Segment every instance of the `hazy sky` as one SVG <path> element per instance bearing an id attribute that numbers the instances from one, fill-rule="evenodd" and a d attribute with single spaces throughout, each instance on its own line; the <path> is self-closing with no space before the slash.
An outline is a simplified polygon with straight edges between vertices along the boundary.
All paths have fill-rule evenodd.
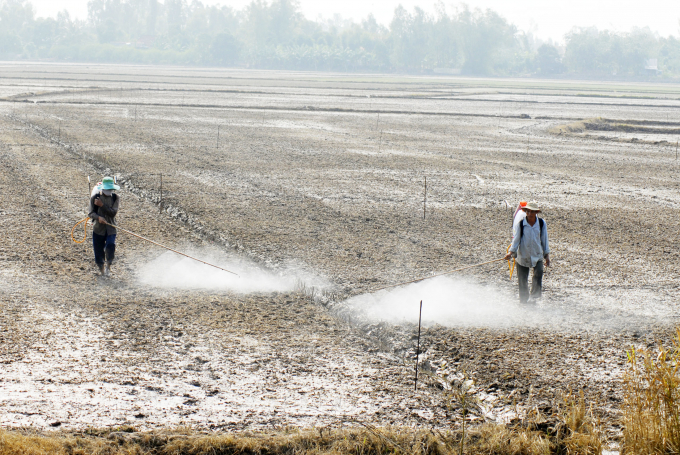
<path id="1" fill-rule="evenodd" d="M 496 10 L 521 29 L 533 31 L 539 37 L 562 41 L 562 37 L 574 26 L 597 26 L 598 28 L 622 31 L 635 27 L 647 26 L 664 36 L 680 34 L 680 0 L 559 0 L 470 0 L 466 2 L 470 7 L 489 8 Z M 320 15 L 330 18 L 335 12 L 346 18 L 360 19 L 372 12 L 380 22 L 388 24 L 395 8 L 400 3 L 409 10 L 418 5 L 427 11 L 433 12 L 434 0 L 299 0 L 302 11 L 308 18 L 315 19 Z M 67 8 L 74 17 L 85 18 L 87 14 L 87 0 L 30 0 L 36 8 L 39 15 L 55 15 L 57 11 Z M 205 4 L 221 4 L 241 9 L 251 0 L 201 0 Z M 449 10 L 462 3 L 458 2 L 443 1 Z"/>

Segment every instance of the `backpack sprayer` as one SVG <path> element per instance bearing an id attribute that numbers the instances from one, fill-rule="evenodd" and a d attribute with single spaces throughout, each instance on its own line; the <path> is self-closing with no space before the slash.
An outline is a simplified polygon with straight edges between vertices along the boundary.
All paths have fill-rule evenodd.
<path id="1" fill-rule="evenodd" d="M 515 231 L 515 224 L 521 221 L 523 212 L 522 209 L 527 205 L 527 201 L 520 201 L 513 215 L 512 228 L 513 239 L 516 234 Z M 512 263 L 508 262 L 510 278 L 511 281 L 517 260 L 513 258 Z M 507 207 L 510 208 L 509 202 L 505 201 Z M 506 250 L 506 254 L 508 252 L 512 242 L 511 243 Z"/>

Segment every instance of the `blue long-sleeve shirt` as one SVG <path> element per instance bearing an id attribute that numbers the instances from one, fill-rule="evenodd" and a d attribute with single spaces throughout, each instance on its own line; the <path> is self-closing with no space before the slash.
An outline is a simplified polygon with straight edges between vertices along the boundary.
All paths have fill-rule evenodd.
<path id="1" fill-rule="evenodd" d="M 543 220 L 544 226 L 542 230 L 540 228 L 540 222 L 537 217 L 536 221 L 532 227 L 525 218 L 520 222 L 523 223 L 523 233 L 520 240 L 520 235 L 515 235 L 509 250 L 516 259 L 517 263 L 525 267 L 535 267 L 538 262 L 543 260 L 545 255 L 550 253 L 547 229 L 547 223 Z"/>

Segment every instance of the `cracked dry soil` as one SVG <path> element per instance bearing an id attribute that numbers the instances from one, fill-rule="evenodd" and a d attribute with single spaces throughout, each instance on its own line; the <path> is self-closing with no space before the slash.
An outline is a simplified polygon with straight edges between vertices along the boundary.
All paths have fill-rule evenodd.
<path id="1" fill-rule="evenodd" d="M 566 122 L 598 117 L 660 122 L 677 115 L 679 87 L 638 84 L 615 89 L 635 93 L 659 93 L 659 101 L 596 99 L 614 89 L 604 84 L 336 75 L 134 67 L 3 64 L 0 142 L 0 300 L 0 423 L 9 427 L 68 428 L 128 425 L 150 429 L 182 424 L 203 428 L 253 429 L 266 427 L 339 425 L 349 421 L 443 427 L 457 425 L 456 406 L 447 407 L 442 374 L 460 378 L 464 372 L 476 380 L 482 418 L 509 421 L 536 407 L 549 413 L 564 393 L 582 391 L 615 433 L 627 348 L 667 341 L 677 321 L 678 271 L 678 167 L 669 144 L 599 138 L 588 134 L 550 134 L 550 129 Z M 392 283 L 499 257 L 508 245 L 510 215 L 504 202 L 522 199 L 540 200 L 550 231 L 554 265 L 545 279 L 545 297 L 534 309 L 540 323 L 500 327 L 429 319 L 423 332 L 424 368 L 421 387 L 413 392 L 417 301 L 412 319 L 397 323 L 366 319 L 345 300 Z M 139 270 L 164 251 L 121 233 L 114 273 L 109 280 L 94 275 L 89 243 L 73 244 L 69 230 L 86 213 L 88 177 L 105 174 L 117 174 L 122 185 L 119 225 L 173 247 L 242 257 L 273 273 L 292 268 L 327 283 L 316 292 L 304 286 L 278 293 L 162 288 L 140 283 Z M 512 311 L 516 283 L 510 283 L 503 265 L 465 271 L 465 279 L 477 286 L 502 289 Z M 423 219 L 423 177 L 428 176 L 427 217 Z M 585 89 L 593 91 L 593 103 L 574 96 Z"/>

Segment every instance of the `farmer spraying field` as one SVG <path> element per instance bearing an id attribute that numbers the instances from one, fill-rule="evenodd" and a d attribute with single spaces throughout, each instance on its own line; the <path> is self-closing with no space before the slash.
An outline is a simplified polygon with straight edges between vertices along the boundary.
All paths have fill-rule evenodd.
<path id="1" fill-rule="evenodd" d="M 71 237 L 74 242 L 80 244 L 84 243 L 87 237 L 87 223 L 93 220 L 93 246 L 96 263 L 102 275 L 109 276 L 112 263 L 115 256 L 116 242 L 116 235 L 118 230 L 155 245 L 185 257 L 237 276 L 239 275 L 231 271 L 189 255 L 130 231 L 115 224 L 115 218 L 119 209 L 120 197 L 113 192 L 120 189 L 112 177 L 105 177 L 102 182 L 98 183 L 92 191 L 90 197 L 88 216 L 76 223 L 71 230 Z M 74 234 L 80 225 L 84 231 L 84 236 L 78 240 Z"/>
<path id="2" fill-rule="evenodd" d="M 120 197 L 113 191 L 121 189 L 114 181 L 113 177 L 105 177 L 102 181 L 101 185 L 97 186 L 90 199 L 88 215 L 93 222 L 93 246 L 95 261 L 102 275 L 106 276 L 110 275 L 111 266 L 114 259 L 116 246 L 115 242 L 117 233 L 115 225 L 115 218 L 119 209 Z"/>
<path id="3" fill-rule="evenodd" d="M 513 239 L 509 251 L 503 259 L 509 260 L 514 257 L 517 263 L 520 303 L 527 303 L 530 299 L 533 301 L 541 297 L 542 291 L 542 279 L 545 266 L 550 266 L 548 235 L 546 222 L 537 216 L 541 211 L 536 201 L 530 201 L 524 208 L 526 215 L 523 219 L 519 219 L 516 224 L 517 228 L 513 225 Z M 534 268 L 531 291 L 528 286 L 528 276 L 530 268 Z"/>

